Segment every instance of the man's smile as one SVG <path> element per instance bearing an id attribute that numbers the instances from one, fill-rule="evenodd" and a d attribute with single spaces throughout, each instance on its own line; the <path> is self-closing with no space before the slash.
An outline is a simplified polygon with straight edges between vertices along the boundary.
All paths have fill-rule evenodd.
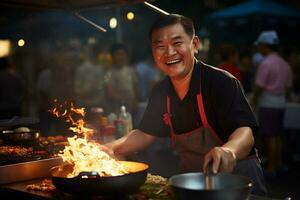
<path id="1" fill-rule="evenodd" d="M 172 59 L 174 60 L 170 60 L 165 63 L 165 64 L 169 66 L 175 64 L 182 62 L 181 61 L 181 59 Z"/>

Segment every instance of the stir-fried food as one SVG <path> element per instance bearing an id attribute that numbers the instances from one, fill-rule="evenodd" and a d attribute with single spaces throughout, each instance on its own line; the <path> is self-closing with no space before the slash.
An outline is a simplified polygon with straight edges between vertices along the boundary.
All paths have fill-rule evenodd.
<path id="1" fill-rule="evenodd" d="M 157 175 L 153 175 L 149 173 L 148 173 L 146 182 L 140 188 L 139 192 L 135 195 L 133 197 L 134 200 L 146 200 L 150 199 L 155 200 L 173 200 L 175 199 L 169 186 L 167 178 Z"/>
<path id="2" fill-rule="evenodd" d="M 23 156 L 27 154 L 32 153 L 32 148 L 28 148 L 16 146 L 0 146 L 0 155 L 8 155 Z"/>
<path id="3" fill-rule="evenodd" d="M 51 192 L 55 190 L 56 189 L 52 183 L 52 181 L 48 179 L 44 179 L 41 183 L 31 184 L 30 184 L 26 186 L 26 190 L 42 191 L 43 192 Z"/>
<path id="4" fill-rule="evenodd" d="M 42 158 L 49 158 L 53 155 L 49 155 L 46 151 L 42 150 L 38 150 L 34 148 L 36 147 L 29 147 L 11 146 L 0 146 L 0 165 L 7 165 L 17 163 L 32 161 L 41 159 Z"/>
<path id="5" fill-rule="evenodd" d="M 163 185 L 167 185 L 168 181 L 167 183 L 167 178 L 157 175 L 153 175 L 149 173 L 147 175 L 146 183 L 151 184 Z"/>

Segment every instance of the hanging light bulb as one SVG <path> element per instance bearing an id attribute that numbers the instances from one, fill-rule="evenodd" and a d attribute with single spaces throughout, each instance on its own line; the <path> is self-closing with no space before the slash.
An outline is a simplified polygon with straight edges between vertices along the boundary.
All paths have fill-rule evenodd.
<path id="1" fill-rule="evenodd" d="M 135 16 L 133 12 L 128 12 L 127 15 L 127 19 L 131 21 L 132 20 L 133 20 Z"/>
<path id="2" fill-rule="evenodd" d="M 25 40 L 23 39 L 19 39 L 18 41 L 18 45 L 19 47 L 23 47 L 25 44 Z"/>
<path id="3" fill-rule="evenodd" d="M 113 29 L 117 27 L 117 19 L 114 17 L 112 17 L 109 21 L 109 25 L 111 29 Z"/>

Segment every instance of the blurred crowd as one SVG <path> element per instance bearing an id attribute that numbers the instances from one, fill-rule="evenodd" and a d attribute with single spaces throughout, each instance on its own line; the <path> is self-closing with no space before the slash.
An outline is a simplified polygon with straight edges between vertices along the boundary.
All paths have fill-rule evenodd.
<path id="1" fill-rule="evenodd" d="M 112 113 L 118 114 L 122 105 L 133 115 L 135 127 L 140 119 L 147 104 L 147 99 L 153 85 L 162 78 L 162 74 L 155 68 L 150 55 L 150 50 L 146 53 L 137 52 L 134 56 L 131 56 L 131 52 L 128 46 L 122 43 L 115 43 L 105 50 L 98 44 L 90 44 L 86 46 L 82 45 L 79 41 L 74 41 L 58 48 L 49 50 L 48 54 L 37 52 L 32 61 L 25 63 L 33 66 L 27 67 L 21 66 L 18 71 L 16 66 L 17 60 L 13 57 L 9 57 L 1 58 L 1 68 L 0 79 L 1 83 L 0 116 L 1 119 L 9 119 L 15 116 L 34 116 L 40 118 L 40 126 L 39 128 L 44 135 L 59 134 L 55 132 L 64 128 L 61 123 L 52 116 L 48 111 L 55 106 L 55 101 L 63 104 L 66 101 L 73 102 L 76 107 L 81 107 L 85 108 L 87 120 L 94 115 L 92 113 L 101 107 L 105 115 Z"/>
<path id="2" fill-rule="evenodd" d="M 118 113 L 123 104 L 133 117 L 133 126 L 137 127 L 147 104 L 148 97 L 154 84 L 162 79 L 163 75 L 155 68 L 151 55 L 151 51 L 129 49 L 130 45 L 122 43 L 115 43 L 106 49 L 98 43 L 84 45 L 78 40 L 50 49 L 39 49 L 27 58 L 26 66 L 17 66 L 19 57 L 0 58 L 0 119 L 9 119 L 15 116 L 34 116 L 40 119 L 39 128 L 44 135 L 62 134 L 63 125 L 47 111 L 53 107 L 55 98 L 58 102 L 71 101 L 78 107 L 86 108 L 88 120 L 92 115 L 96 108 L 102 108 L 105 114 Z M 245 94 L 257 115 L 261 127 L 258 132 L 258 144 L 263 148 L 262 155 L 272 177 L 277 171 L 284 168 L 284 161 L 281 156 L 285 146 L 282 142 L 283 130 L 283 120 L 286 102 L 300 103 L 300 49 L 281 44 L 276 31 L 268 31 L 261 34 L 253 45 L 243 49 L 232 43 L 228 42 L 218 45 L 213 56 L 199 57 L 199 59 L 227 71 L 237 78 L 243 86 Z M 270 80 L 276 81 L 273 85 Z M 210 57 L 214 60 L 205 59 Z"/>

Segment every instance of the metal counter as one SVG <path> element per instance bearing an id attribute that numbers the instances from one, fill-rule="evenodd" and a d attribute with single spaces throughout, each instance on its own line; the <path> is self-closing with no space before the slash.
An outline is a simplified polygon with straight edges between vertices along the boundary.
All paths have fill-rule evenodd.
<path id="1" fill-rule="evenodd" d="M 7 165 L 0 166 L 0 185 L 2 184 L 6 184 L 16 182 L 35 179 L 37 178 L 46 177 L 50 176 L 50 169 L 53 167 L 62 163 L 62 160 L 59 156 L 55 158 L 44 159 L 33 161 L 20 163 Z"/>

